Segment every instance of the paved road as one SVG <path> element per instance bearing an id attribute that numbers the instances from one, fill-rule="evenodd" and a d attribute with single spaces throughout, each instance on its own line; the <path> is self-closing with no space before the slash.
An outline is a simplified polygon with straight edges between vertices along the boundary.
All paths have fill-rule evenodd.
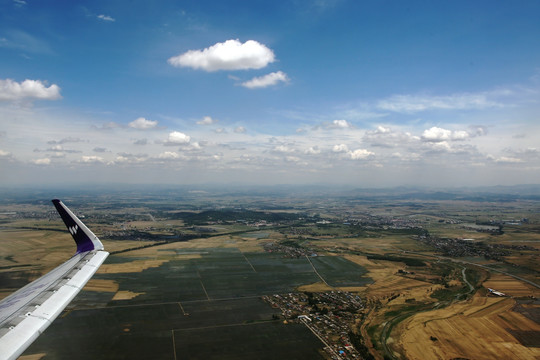
<path id="1" fill-rule="evenodd" d="M 407 253 L 414 254 L 422 256 L 430 257 L 434 257 L 440 259 L 450 261 L 457 263 L 466 264 L 475 266 L 483 268 L 490 271 L 498 272 L 529 284 L 540 289 L 540 285 L 535 283 L 531 281 L 505 271 L 500 270 L 492 268 L 488 266 L 475 263 L 462 260 L 455 259 L 436 255 L 429 255 L 421 253 L 409 251 L 402 250 L 403 253 Z"/>

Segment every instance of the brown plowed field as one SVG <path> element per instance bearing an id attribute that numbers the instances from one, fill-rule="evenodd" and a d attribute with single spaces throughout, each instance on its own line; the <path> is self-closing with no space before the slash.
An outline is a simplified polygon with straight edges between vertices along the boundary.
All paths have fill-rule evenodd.
<path id="1" fill-rule="evenodd" d="M 491 277 L 486 281 L 482 284 L 486 288 L 491 288 L 498 291 L 502 292 L 509 296 L 518 297 L 522 297 L 533 296 L 537 298 L 540 297 L 540 289 L 521 281 L 519 281 L 511 277 L 507 276 L 503 274 L 494 274 L 492 273 Z"/>
<path id="2" fill-rule="evenodd" d="M 516 303 L 512 298 L 486 297 L 478 294 L 470 300 L 453 304 L 447 308 L 414 315 L 398 326 L 393 333 L 393 338 L 397 340 L 396 346 L 400 347 L 408 359 L 449 359 L 456 358 L 479 359 L 540 359 L 540 348 L 523 346 L 512 334 L 525 333 L 529 336 L 540 336 L 540 325 L 522 315 L 511 310 Z"/>

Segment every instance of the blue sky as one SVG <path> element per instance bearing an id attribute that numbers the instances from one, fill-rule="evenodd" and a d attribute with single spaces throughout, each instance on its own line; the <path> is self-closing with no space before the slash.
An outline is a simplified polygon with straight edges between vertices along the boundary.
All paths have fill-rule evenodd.
<path id="1" fill-rule="evenodd" d="M 406 185 L 451 186 L 538 183 L 540 172 L 540 4 L 536 1 L 499 2 L 367 1 L 328 0 L 308 1 L 60 1 L 0 0 L 0 185 L 107 182 L 186 184 L 206 183 L 287 184 L 344 184 L 376 187 Z"/>

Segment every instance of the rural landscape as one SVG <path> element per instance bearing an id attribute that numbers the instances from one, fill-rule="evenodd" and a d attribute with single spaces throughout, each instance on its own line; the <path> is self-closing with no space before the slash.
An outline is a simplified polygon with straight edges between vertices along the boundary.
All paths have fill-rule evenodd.
<path id="1" fill-rule="evenodd" d="M 4 297 L 63 262 L 74 253 L 74 242 L 49 200 L 60 197 L 102 241 L 110 255 L 84 289 L 49 328 L 25 352 L 20 359 L 283 359 L 536 359 L 540 357 L 540 186 L 493 187 L 484 189 L 436 190 L 410 188 L 333 190 L 312 186 L 217 189 L 208 187 L 169 187 L 149 188 L 135 187 L 125 189 L 0 191 L 0 298 Z"/>

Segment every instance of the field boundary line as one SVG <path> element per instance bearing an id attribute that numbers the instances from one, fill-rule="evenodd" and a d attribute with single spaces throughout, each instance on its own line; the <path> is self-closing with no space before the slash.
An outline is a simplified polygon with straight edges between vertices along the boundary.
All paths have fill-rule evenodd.
<path id="1" fill-rule="evenodd" d="M 251 267 L 256 274 L 257 272 L 255 268 L 254 268 L 252 264 L 249 260 L 245 255 L 246 254 L 242 253 L 243 256 L 247 262 Z"/>
<path id="2" fill-rule="evenodd" d="M 184 309 L 180 302 L 178 302 L 178 304 L 182 311 L 183 315 L 187 315 L 187 314 Z"/>
<path id="3" fill-rule="evenodd" d="M 208 301 L 210 301 L 211 300 L 202 281 L 202 278 L 200 274 L 199 270 L 197 270 L 197 274 L 199 278 L 201 286 L 206 296 Z"/>
<path id="4" fill-rule="evenodd" d="M 247 323 L 239 323 L 231 324 L 215 325 L 211 326 L 195 327 L 183 329 L 174 329 L 174 331 L 185 331 L 202 330 L 218 328 L 230 327 L 239 326 L 249 326 L 270 323 L 280 322 L 280 320 L 270 320 L 266 321 L 262 321 Z"/>
<path id="5" fill-rule="evenodd" d="M 172 335 L 173 351 L 174 356 L 174 360 L 177 360 L 176 349 L 175 342 L 174 329 L 171 330 Z"/>
<path id="6" fill-rule="evenodd" d="M 206 296 L 208 301 L 212 300 L 210 299 L 208 294 L 202 281 L 202 279 L 200 279 L 200 283 L 204 292 Z"/>
<path id="7" fill-rule="evenodd" d="M 315 267 L 307 255 L 305 255 L 306 258 L 312 267 L 314 271 L 317 275 L 324 283 L 326 285 L 329 287 L 335 288 L 333 286 L 329 285 L 326 281 L 319 273 L 316 269 Z"/>
<path id="8" fill-rule="evenodd" d="M 85 307 L 69 309 L 64 311 L 83 311 L 104 309 L 121 308 L 135 307 L 154 306 L 169 305 L 178 303 L 178 301 L 169 301 L 167 302 L 145 303 L 132 304 L 120 305 L 100 306 L 94 307 Z M 209 299 L 212 301 L 222 301 L 239 300 L 244 299 L 259 298 L 265 295 L 271 295 L 274 293 L 267 293 L 269 294 L 254 295 L 223 298 L 219 298 Z M 209 301 L 208 299 L 198 299 L 194 300 L 188 300 L 182 301 L 185 303 L 192 303 L 205 302 Z"/>

